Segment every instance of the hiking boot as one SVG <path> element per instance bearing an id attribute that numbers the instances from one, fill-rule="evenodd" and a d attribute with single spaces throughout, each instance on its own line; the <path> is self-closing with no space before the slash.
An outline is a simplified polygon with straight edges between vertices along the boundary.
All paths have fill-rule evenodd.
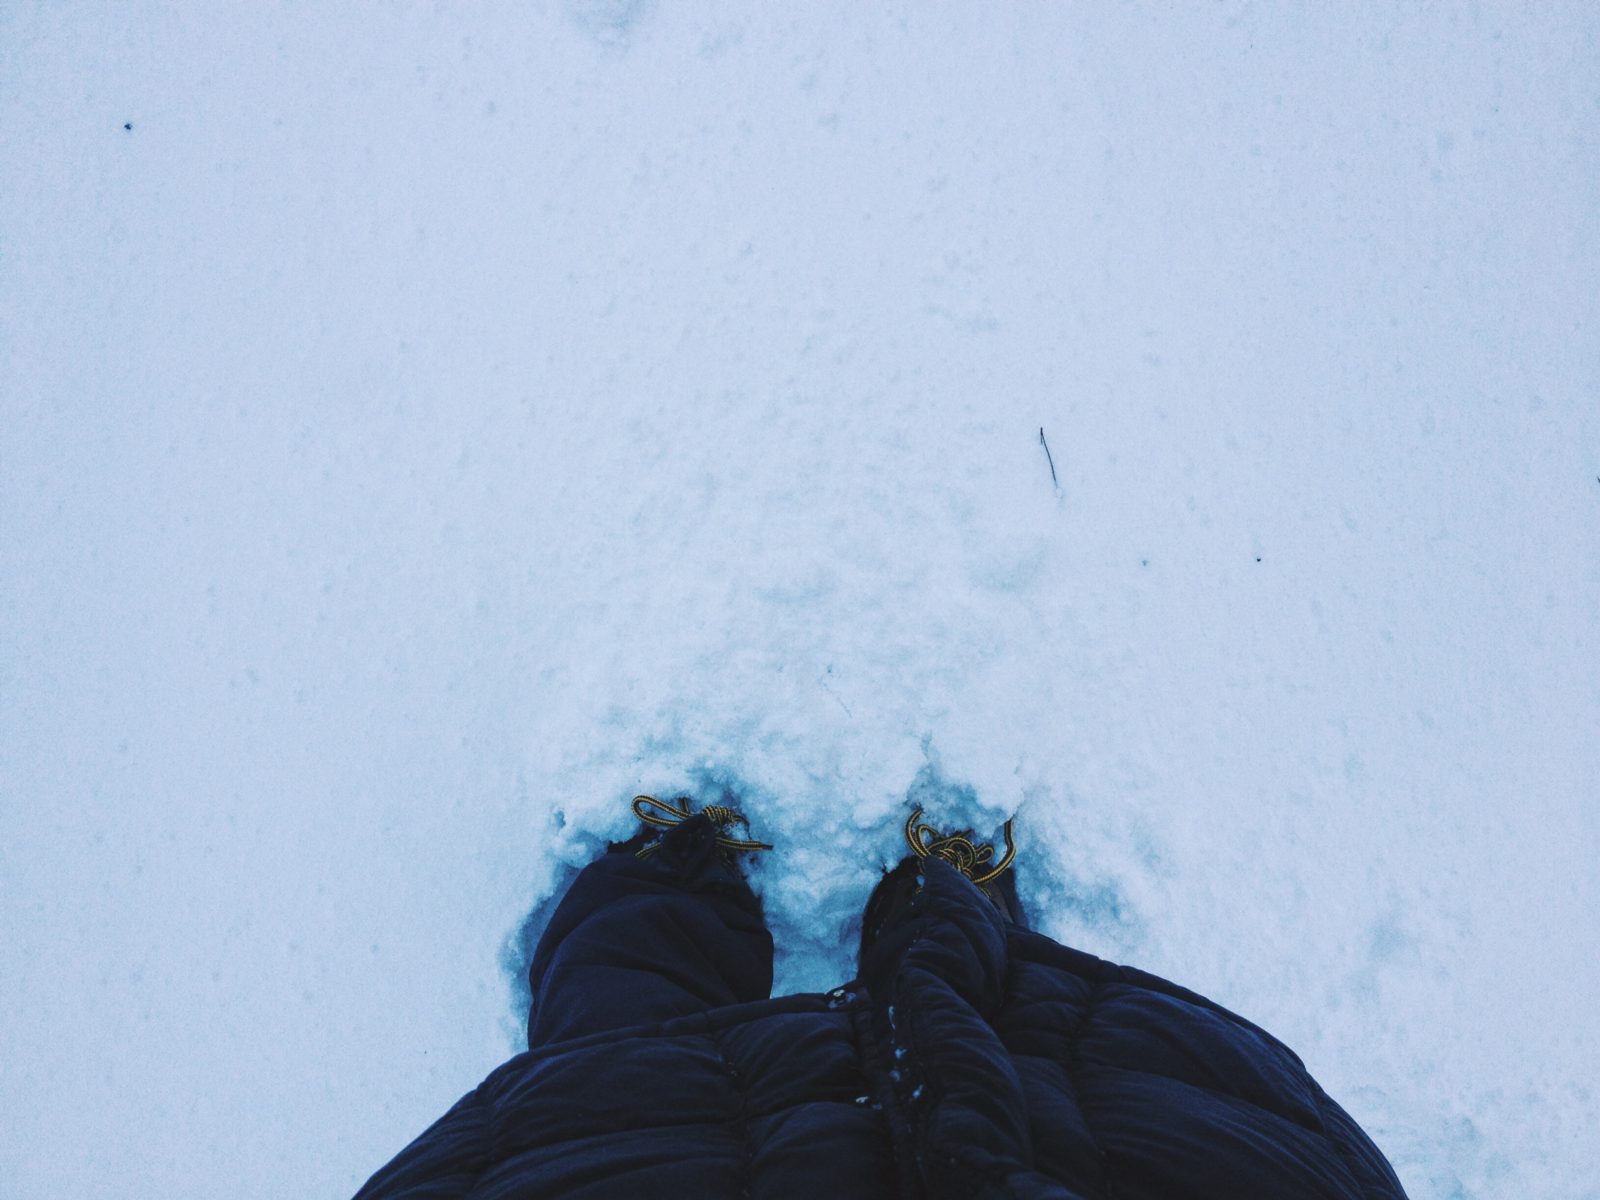
<path id="1" fill-rule="evenodd" d="M 658 852 L 664 842 L 687 823 L 702 817 L 715 830 L 714 843 L 724 861 L 732 866 L 735 852 L 771 850 L 772 845 L 747 838 L 735 837 L 731 832 L 736 825 L 748 832 L 748 820 L 735 809 L 724 805 L 707 805 L 697 813 L 690 812 L 690 798 L 681 796 L 672 801 L 664 801 L 652 796 L 640 794 L 632 802 L 633 811 L 643 823 L 667 831 L 652 837 L 647 829 L 638 836 L 646 840 L 636 852 L 637 858 L 646 858 Z"/>
<path id="2" fill-rule="evenodd" d="M 972 829 L 960 829 L 946 835 L 920 820 L 924 811 L 919 807 L 909 817 L 905 826 L 906 841 L 919 860 L 934 857 L 944 860 L 972 882 L 1008 919 L 1020 925 L 1024 923 L 1016 894 L 1014 876 L 1010 871 L 1016 853 L 1012 837 L 1012 820 L 1008 819 L 1001 830 L 1006 850 L 998 862 L 994 862 L 995 850 L 993 844 L 977 841 Z"/>
<path id="3" fill-rule="evenodd" d="M 923 811 L 919 807 L 907 821 L 905 829 L 906 840 L 913 853 L 884 875 L 869 897 L 863 916 L 860 954 L 862 961 L 883 930 L 914 902 L 923 889 L 923 860 L 933 856 L 948 862 L 977 886 L 1008 921 L 1027 927 L 1015 889 L 1015 874 L 1009 869 L 1015 856 L 1009 819 L 1003 829 L 1006 852 L 995 865 L 993 845 L 976 842 L 972 830 L 960 830 L 947 836 L 919 821 Z"/>

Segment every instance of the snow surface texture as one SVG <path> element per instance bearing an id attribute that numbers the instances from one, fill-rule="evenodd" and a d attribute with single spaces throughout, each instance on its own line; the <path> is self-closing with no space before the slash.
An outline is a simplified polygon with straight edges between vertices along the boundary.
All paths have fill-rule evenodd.
<path id="1" fill-rule="evenodd" d="M 752 866 L 782 949 L 780 988 L 824 988 L 850 975 L 852 923 L 914 800 L 948 824 L 1018 819 L 1023 897 L 1048 933 L 1204 991 L 1279 1033 L 1384 1146 L 1414 1197 L 1595 1197 L 1600 1065 L 1600 836 L 1595 809 L 1600 520 L 1596 12 L 1592 4 L 1435 6 L 764 5 L 578 0 L 551 6 L 5 6 L 0 22 L 3 419 L 0 447 L 0 806 L 0 1174 L 7 1197 L 343 1195 L 519 1045 L 518 932 L 567 870 L 628 830 L 633 793 L 734 794 L 776 851 Z"/>

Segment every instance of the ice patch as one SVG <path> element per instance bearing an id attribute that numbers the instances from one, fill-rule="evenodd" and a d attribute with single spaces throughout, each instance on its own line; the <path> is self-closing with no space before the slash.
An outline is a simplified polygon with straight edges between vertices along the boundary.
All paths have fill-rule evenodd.
<path id="1" fill-rule="evenodd" d="M 613 46 L 625 43 L 631 32 L 646 18 L 653 7 L 653 0 L 565 0 L 563 11 L 569 20 L 588 35 L 604 45 Z"/>

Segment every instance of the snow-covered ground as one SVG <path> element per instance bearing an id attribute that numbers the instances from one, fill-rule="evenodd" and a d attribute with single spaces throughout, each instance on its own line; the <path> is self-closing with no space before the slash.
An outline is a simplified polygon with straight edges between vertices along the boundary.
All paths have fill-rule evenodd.
<path id="1" fill-rule="evenodd" d="M 948 823 L 1018 821 L 1024 896 L 1048 933 L 1200 989 L 1279 1033 L 1377 1139 L 1415 1199 L 1596 1197 L 1600 1114 L 1600 665 L 1599 10 L 1591 5 L 762 4 L 577 0 L 547 5 L 5 5 L 0 20 L 0 1175 L 7 1198 L 342 1196 L 519 1045 L 518 930 L 567 868 L 627 831 L 634 792 L 735 793 L 776 852 L 754 866 L 781 947 L 780 988 L 828 987 L 851 974 L 850 923 L 914 800 Z"/>

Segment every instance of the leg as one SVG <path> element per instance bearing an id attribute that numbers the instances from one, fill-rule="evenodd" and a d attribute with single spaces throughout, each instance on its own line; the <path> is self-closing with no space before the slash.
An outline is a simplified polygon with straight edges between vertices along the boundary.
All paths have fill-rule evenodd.
<path id="1" fill-rule="evenodd" d="M 772 942 L 758 902 L 739 872 L 715 845 L 715 826 L 699 814 L 668 831 L 655 852 L 643 860 L 635 856 L 643 838 L 615 845 L 578 875 L 543 933 L 530 966 L 532 1005 L 529 1018 L 529 1049 L 593 1033 L 654 1023 L 716 1007 L 768 998 L 772 983 Z"/>
<path id="2" fill-rule="evenodd" d="M 862 956 L 884 929 L 893 923 L 911 904 L 920 890 L 925 857 L 913 854 L 906 857 L 893 869 L 886 873 L 871 893 L 864 911 L 860 950 Z M 977 888 L 1009 923 L 1024 929 L 1029 926 L 1017 892 L 1015 871 L 1007 869 Z"/>

